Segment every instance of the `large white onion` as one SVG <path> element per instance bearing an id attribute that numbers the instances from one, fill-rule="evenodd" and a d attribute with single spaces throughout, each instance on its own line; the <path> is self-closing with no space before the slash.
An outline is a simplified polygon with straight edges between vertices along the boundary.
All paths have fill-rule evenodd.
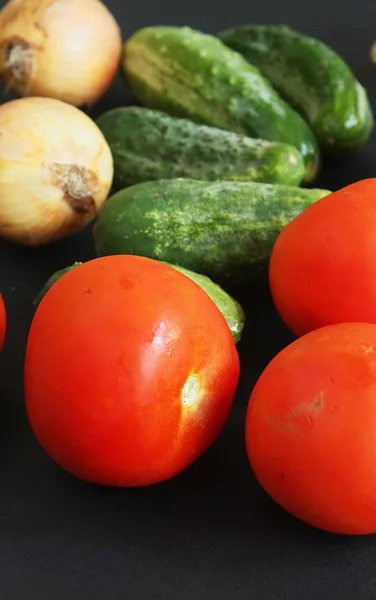
<path id="1" fill-rule="evenodd" d="M 95 123 L 79 109 L 55 99 L 33 97 L 14 100 L 0 106 L 0 235 L 14 242 L 31 245 L 45 244 L 69 235 L 81 229 L 93 219 L 108 196 L 112 184 L 113 172 L 113 161 L 110 149 L 103 135 Z"/>
<path id="2" fill-rule="evenodd" d="M 0 12 L 0 73 L 10 89 L 20 96 L 43 96 L 55 98 L 77 106 L 91 105 L 97 101 L 109 87 L 117 72 L 120 60 L 122 42 L 120 29 L 111 13 L 99 0 L 10 0 Z"/>

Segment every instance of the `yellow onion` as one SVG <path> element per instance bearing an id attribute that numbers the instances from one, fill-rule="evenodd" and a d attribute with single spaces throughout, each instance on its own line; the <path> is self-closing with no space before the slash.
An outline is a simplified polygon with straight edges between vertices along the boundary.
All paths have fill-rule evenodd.
<path id="1" fill-rule="evenodd" d="M 0 235 L 14 242 L 31 245 L 45 244 L 67 236 L 80 230 L 93 219 L 108 196 L 112 184 L 113 172 L 113 161 L 110 149 L 103 135 L 95 123 L 80 109 L 54 99 L 34 97 L 14 100 L 0 106 Z"/>
<path id="2" fill-rule="evenodd" d="M 376 63 L 376 42 L 374 42 L 371 47 L 370 52 L 370 57 L 372 62 L 375 63 Z"/>
<path id="3" fill-rule="evenodd" d="M 58 99 L 76 106 L 91 106 L 104 94 L 111 84 L 119 67 L 122 44 L 120 28 L 109 10 L 98 0 L 10 0 L 0 12 L 0 74 L 6 82 L 9 89 L 20 96 L 43 96 Z"/>

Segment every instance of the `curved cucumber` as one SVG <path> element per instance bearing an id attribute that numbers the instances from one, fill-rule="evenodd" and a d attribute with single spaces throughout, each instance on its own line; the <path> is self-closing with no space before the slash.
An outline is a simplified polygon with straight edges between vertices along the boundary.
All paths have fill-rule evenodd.
<path id="1" fill-rule="evenodd" d="M 137 32 L 124 44 L 122 66 L 130 88 L 138 99 L 148 107 L 161 110 L 175 116 L 186 117 L 195 121 L 251 137 L 286 143 L 297 148 L 303 157 L 306 165 L 305 181 L 311 181 L 316 175 L 319 164 L 319 153 L 316 138 L 303 118 L 283 100 L 256 68 L 250 65 L 241 55 L 227 47 L 219 39 L 185 27 L 148 27 Z"/>
<path id="2" fill-rule="evenodd" d="M 205 276 L 191 271 L 187 269 L 168 263 L 164 263 L 177 270 L 192 280 L 204 290 L 216 305 L 222 314 L 226 321 L 232 334 L 234 341 L 236 344 L 240 341 L 244 327 L 245 321 L 245 315 L 241 305 L 224 290 L 218 285 Z M 54 273 L 46 282 L 40 291 L 34 302 L 34 306 L 37 307 L 45 295 L 54 284 L 64 275 L 76 267 L 82 264 L 80 261 L 75 263 Z"/>
<path id="3" fill-rule="evenodd" d="M 68 272 L 78 266 L 82 264 L 82 262 L 77 261 L 69 266 L 61 269 L 52 274 L 43 286 L 34 300 L 33 304 L 36 308 L 38 306 L 43 298 L 49 290 L 56 282 L 59 279 Z"/>
<path id="4" fill-rule="evenodd" d="M 179 266 L 169 263 L 165 263 L 185 275 L 199 285 L 211 298 L 224 317 L 231 331 L 234 341 L 236 344 L 240 341 L 245 322 L 245 315 L 242 306 L 223 289 L 208 277 Z"/>
<path id="5" fill-rule="evenodd" d="M 260 26 L 256 25 L 236 28 L 220 33 L 219 38 L 232 49 L 239 52 L 262 72 L 285 99 L 301 113 L 311 126 L 321 145 L 327 152 L 334 153 L 353 151 L 363 146 L 368 139 L 373 128 L 373 116 L 369 101 L 365 90 L 356 79 L 348 66 L 334 51 L 321 41 L 299 33 L 286 26 Z"/>
<path id="6" fill-rule="evenodd" d="M 125 107 L 111 110 L 101 115 L 97 122 L 110 147 L 114 161 L 115 173 L 114 172 L 115 189 L 120 189 L 140 182 L 183 177 L 201 180 L 231 180 L 300 185 L 304 176 L 304 162 L 298 150 L 292 146 L 278 142 L 271 142 L 250 138 L 231 132 L 193 122 L 187 119 L 176 118 L 160 111 L 139 107 Z"/>
<path id="7" fill-rule="evenodd" d="M 119 254 L 130 254 L 141 255 L 175 264 L 206 275 L 218 282 L 230 284 L 248 283 L 266 266 L 276 239 L 283 228 L 303 210 L 320 198 L 331 192 L 325 190 L 303 189 L 291 186 L 251 183 L 220 182 L 216 183 L 179 179 L 143 183 L 118 192 L 107 201 L 101 210 L 94 226 L 95 245 L 98 255 Z"/>

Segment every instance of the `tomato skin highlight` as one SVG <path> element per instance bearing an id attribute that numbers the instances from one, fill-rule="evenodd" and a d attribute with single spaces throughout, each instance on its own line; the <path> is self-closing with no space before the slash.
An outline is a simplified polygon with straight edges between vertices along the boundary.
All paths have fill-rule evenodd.
<path id="1" fill-rule="evenodd" d="M 239 358 L 227 323 L 213 302 L 200 287 L 175 269 L 147 258 L 122 255 L 96 259 L 75 268 L 56 282 L 40 303 L 30 329 L 25 360 L 25 401 L 30 424 L 39 442 L 52 459 L 72 475 L 89 482 L 115 486 L 141 486 L 160 482 L 177 474 L 199 457 L 217 438 L 229 416 L 239 377 Z"/>
<path id="2" fill-rule="evenodd" d="M 3 346 L 6 332 L 6 311 L 5 306 L 2 295 L 0 293 L 0 350 L 1 352 Z"/>
<path id="3" fill-rule="evenodd" d="M 341 322 L 376 322 L 376 178 L 357 182 L 329 195 L 310 206 L 285 227 L 277 239 L 271 255 L 269 270 L 270 288 L 275 305 L 282 319 L 293 333 L 299 336 L 320 327 Z"/>
<path id="4" fill-rule="evenodd" d="M 246 443 L 249 460 L 254 473 L 260 484 L 271 497 L 286 510 L 308 524 L 327 531 L 344 534 L 369 534 L 376 532 L 376 324 L 338 324 L 316 330 L 298 339 L 283 350 L 269 363 L 253 389 L 247 411 L 246 424 Z"/>

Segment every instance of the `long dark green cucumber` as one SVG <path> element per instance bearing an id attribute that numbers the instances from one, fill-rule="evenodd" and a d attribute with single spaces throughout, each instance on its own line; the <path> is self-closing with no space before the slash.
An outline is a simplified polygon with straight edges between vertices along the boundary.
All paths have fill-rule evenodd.
<path id="1" fill-rule="evenodd" d="M 240 341 L 244 327 L 245 321 L 245 315 L 242 306 L 224 290 L 217 284 L 210 280 L 207 276 L 196 273 L 182 267 L 165 263 L 169 266 L 177 270 L 192 280 L 204 290 L 216 305 L 222 314 L 226 321 L 236 344 Z M 75 263 L 54 273 L 46 282 L 35 299 L 34 306 L 37 307 L 50 288 L 64 275 L 76 267 L 82 264 L 80 261 Z"/>
<path id="2" fill-rule="evenodd" d="M 179 265 L 198 273 L 205 274 L 221 285 L 248 283 L 264 269 L 268 262 L 275 240 L 283 228 L 304 209 L 330 192 L 326 190 L 304 189 L 291 186 L 251 183 L 218 182 L 214 183 L 180 179 L 143 183 L 120 191 L 107 200 L 100 212 L 94 227 L 95 244 L 98 255 L 123 254 L 141 255 Z"/>
<path id="3" fill-rule="evenodd" d="M 255 181 L 270 183 L 282 183 L 292 185 L 300 185 L 304 177 L 305 168 L 303 159 L 297 149 L 287 144 L 255 139 L 193 122 L 187 119 L 172 117 L 161 111 L 132 106 L 110 110 L 100 116 L 97 123 L 110 147 L 114 161 L 114 189 L 118 190 L 140 182 L 183 177 L 201 180 L 222 180 Z"/>
<path id="4" fill-rule="evenodd" d="M 243 54 L 246 59 L 260 70 L 285 99 L 301 113 L 311 126 L 317 137 L 322 148 L 328 152 L 338 154 L 356 150 L 364 145 L 369 138 L 373 127 L 373 114 L 367 94 L 364 88 L 356 79 L 350 68 L 340 56 L 323 42 L 293 30 L 289 27 L 281 25 L 270 26 L 250 25 L 236 28 L 220 33 L 218 37 L 232 49 Z"/>
<path id="5" fill-rule="evenodd" d="M 257 69 L 249 64 L 243 56 L 227 47 L 219 39 L 185 27 L 156 27 L 139 30 L 124 44 L 122 67 L 131 90 L 140 101 L 149 107 L 164 111 L 174 116 L 186 117 L 198 122 L 251 137 L 290 144 L 299 150 L 304 159 L 306 167 L 305 181 L 311 181 L 317 173 L 319 162 L 319 152 L 316 138 L 303 118 L 284 101 Z"/>

